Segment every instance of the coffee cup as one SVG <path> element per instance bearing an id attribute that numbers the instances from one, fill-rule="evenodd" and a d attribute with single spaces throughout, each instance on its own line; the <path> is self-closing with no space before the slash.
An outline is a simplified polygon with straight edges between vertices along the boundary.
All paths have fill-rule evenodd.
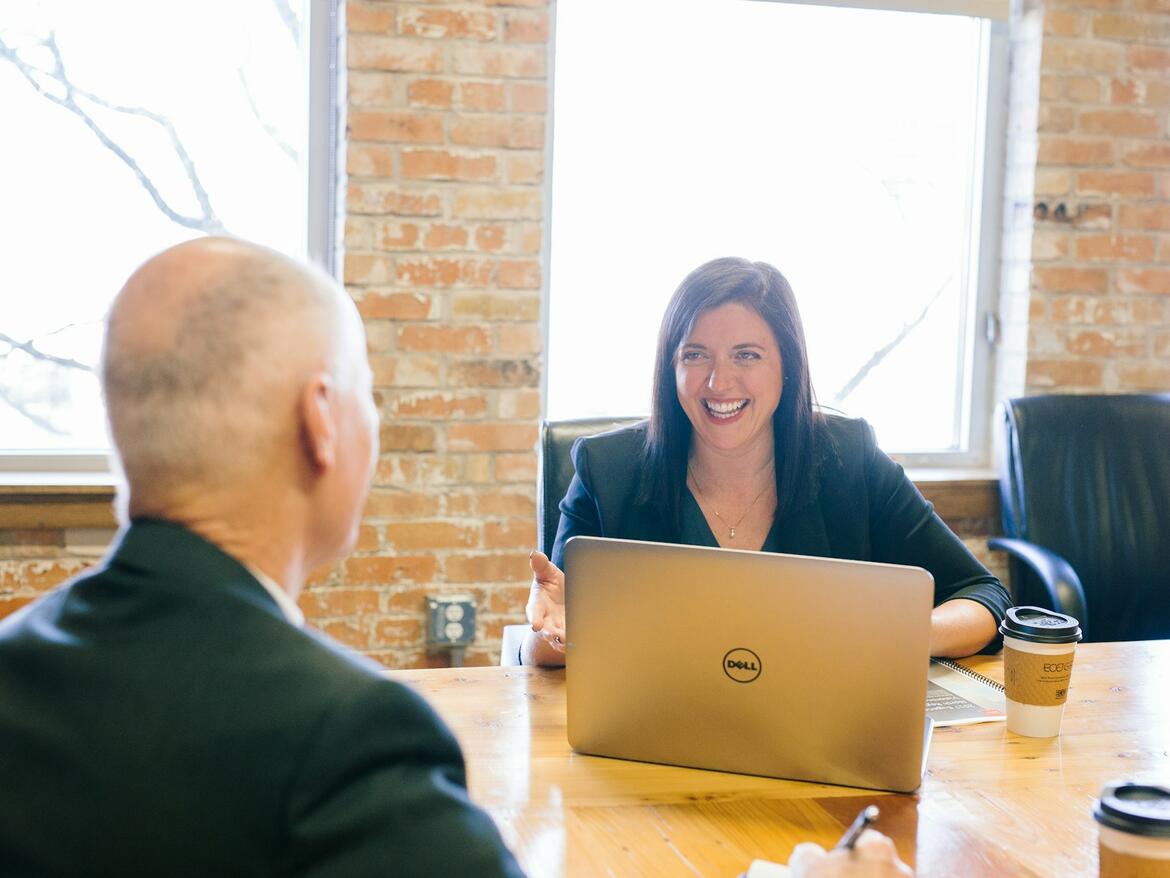
<path id="1" fill-rule="evenodd" d="M 1170 787 L 1132 782 L 1116 782 L 1105 785 L 1092 813 L 1099 826 L 1099 875 L 1103 878 L 1170 878 Z"/>
<path id="2" fill-rule="evenodd" d="M 1020 606 L 1009 609 L 1000 629 L 1004 639 L 1004 673 L 1007 727 L 1010 732 L 1031 737 L 1052 737 L 1059 733 L 1071 675 L 1076 644 L 1083 636 L 1077 619 L 1067 615 L 1038 607 Z"/>

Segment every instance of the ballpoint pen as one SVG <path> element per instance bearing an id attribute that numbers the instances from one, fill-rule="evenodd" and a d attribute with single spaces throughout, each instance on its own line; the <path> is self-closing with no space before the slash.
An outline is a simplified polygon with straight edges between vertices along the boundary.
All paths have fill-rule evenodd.
<path id="1" fill-rule="evenodd" d="M 869 824 L 876 820 L 880 813 L 878 807 L 874 805 L 870 805 L 863 808 L 832 850 L 851 850 L 862 832 Z"/>

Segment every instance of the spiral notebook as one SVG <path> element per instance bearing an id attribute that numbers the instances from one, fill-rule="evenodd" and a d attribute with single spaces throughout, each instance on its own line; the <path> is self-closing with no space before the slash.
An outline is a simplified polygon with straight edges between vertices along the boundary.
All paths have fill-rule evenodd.
<path id="1" fill-rule="evenodd" d="M 1006 719 L 1004 687 L 996 681 L 948 659 L 933 658 L 929 667 L 926 714 L 933 719 L 935 727 L 1001 721 Z"/>

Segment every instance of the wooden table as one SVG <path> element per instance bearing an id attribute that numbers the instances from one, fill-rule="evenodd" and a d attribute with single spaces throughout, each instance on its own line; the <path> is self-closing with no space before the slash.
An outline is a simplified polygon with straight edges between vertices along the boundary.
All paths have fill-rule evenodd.
<path id="1" fill-rule="evenodd" d="M 1082 645 L 1078 651 L 1061 737 L 1035 740 L 1007 733 L 1003 722 L 935 730 L 927 777 L 916 795 L 898 795 L 592 757 L 573 753 L 566 742 L 564 672 L 525 668 L 486 668 L 393 672 L 426 696 L 456 732 L 467 756 L 471 796 L 491 813 L 530 876 L 736 876 L 756 857 L 785 862 L 795 843 L 809 839 L 830 847 L 862 806 L 876 801 L 882 813 L 877 827 L 894 838 L 903 858 L 917 867 L 919 876 L 1096 876 L 1097 832 L 1089 810 L 1102 784 L 1115 778 L 1170 782 L 1170 641 Z M 991 677 L 1003 679 L 1000 657 L 976 657 L 963 662 Z"/>

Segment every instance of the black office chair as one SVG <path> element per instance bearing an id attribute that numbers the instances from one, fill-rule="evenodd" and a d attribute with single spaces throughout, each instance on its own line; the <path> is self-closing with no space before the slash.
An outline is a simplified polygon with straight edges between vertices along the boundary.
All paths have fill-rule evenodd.
<path id="1" fill-rule="evenodd" d="M 1102 641 L 1170 638 L 1170 394 L 1151 395 L 1051 395 L 1009 400 L 1004 407 L 1005 438 L 1000 465 L 1003 531 L 1007 537 L 989 540 L 989 547 L 1010 553 L 1012 597 L 1017 604 L 1041 605 L 1079 618 L 1087 640 Z"/>
<path id="2" fill-rule="evenodd" d="M 594 435 L 636 423 L 644 418 L 626 417 L 621 418 L 596 418 L 554 421 L 544 420 L 541 425 L 537 507 L 538 521 L 538 543 L 544 553 L 551 556 L 560 517 L 559 506 L 575 473 L 570 454 L 572 445 L 577 438 Z"/>

